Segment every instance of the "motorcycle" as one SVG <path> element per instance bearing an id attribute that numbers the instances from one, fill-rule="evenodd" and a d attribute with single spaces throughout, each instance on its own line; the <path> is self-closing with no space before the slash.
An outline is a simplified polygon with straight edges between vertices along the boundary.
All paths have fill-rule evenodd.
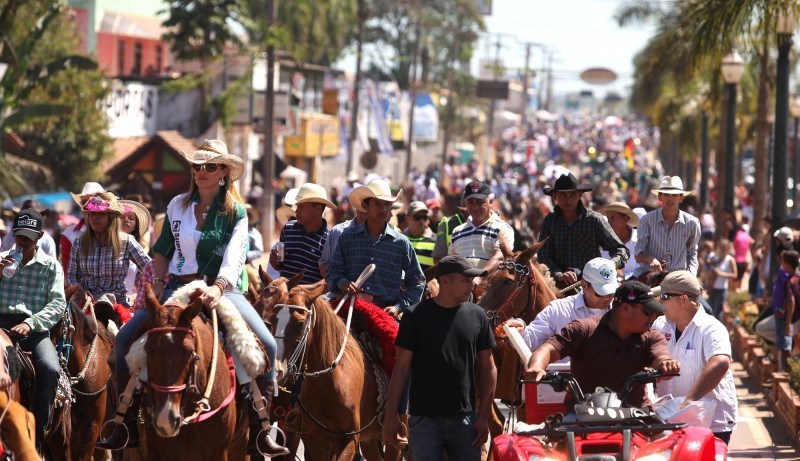
<path id="1" fill-rule="evenodd" d="M 549 372 L 538 382 L 549 384 L 557 392 L 571 391 L 577 403 L 568 417 L 558 413 L 548 416 L 542 429 L 526 429 L 494 438 L 493 459 L 499 461 L 666 461 L 689 460 L 706 461 L 725 460 L 727 456 L 727 445 L 715 437 L 709 428 L 689 426 L 684 423 L 667 423 L 651 408 L 637 408 L 627 404 L 629 392 L 635 384 L 653 383 L 664 375 L 652 369 L 646 369 L 626 378 L 621 395 L 606 388 L 598 388 L 594 393 L 585 395 L 572 374 L 567 372 Z M 534 381 L 521 380 L 530 383 Z"/>

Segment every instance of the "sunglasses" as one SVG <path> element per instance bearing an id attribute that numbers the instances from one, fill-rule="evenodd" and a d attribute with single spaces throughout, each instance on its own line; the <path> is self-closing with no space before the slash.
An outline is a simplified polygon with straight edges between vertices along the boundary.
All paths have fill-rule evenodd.
<path id="1" fill-rule="evenodd" d="M 211 174 L 216 173 L 218 169 L 221 169 L 225 167 L 225 165 L 219 164 L 211 164 L 205 163 L 207 164 L 192 164 L 192 168 L 195 172 L 199 172 L 204 169 L 206 172 Z"/>
<path id="2" fill-rule="evenodd" d="M 412 219 L 416 221 L 428 220 L 429 218 L 429 216 L 424 214 L 419 214 L 421 215 L 414 215 L 413 214 Z"/>
<path id="3" fill-rule="evenodd" d="M 663 300 L 667 300 L 673 297 L 683 296 L 681 295 L 683 294 L 671 293 L 664 293 L 660 295 L 660 299 Z"/>

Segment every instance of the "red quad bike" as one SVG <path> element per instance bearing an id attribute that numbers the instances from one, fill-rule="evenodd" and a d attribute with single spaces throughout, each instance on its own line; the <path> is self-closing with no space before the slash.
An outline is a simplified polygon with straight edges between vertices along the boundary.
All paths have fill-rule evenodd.
<path id="1" fill-rule="evenodd" d="M 577 418 L 575 422 L 567 422 L 561 413 L 548 416 L 543 429 L 500 435 L 494 439 L 493 459 L 500 461 L 724 461 L 727 456 L 727 445 L 715 437 L 710 430 L 702 427 L 689 427 L 685 423 L 673 424 L 665 423 L 658 415 L 648 408 L 637 408 L 626 405 L 628 392 L 634 384 L 655 382 L 662 374 L 650 368 L 626 378 L 621 396 L 607 389 L 599 388 L 592 394 L 584 395 L 572 374 L 564 372 L 550 372 L 539 382 L 549 384 L 558 392 L 562 392 L 568 387 L 578 402 L 575 406 L 575 413 L 569 420 Z"/>

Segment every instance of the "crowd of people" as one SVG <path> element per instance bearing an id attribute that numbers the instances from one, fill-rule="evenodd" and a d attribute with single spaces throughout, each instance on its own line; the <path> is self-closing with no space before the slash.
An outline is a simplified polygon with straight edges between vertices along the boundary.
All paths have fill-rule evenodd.
<path id="1" fill-rule="evenodd" d="M 781 266 L 772 288 L 768 278 L 771 238 L 757 246 L 743 224 L 716 239 L 706 215 L 685 208 L 692 193 L 678 176 L 645 171 L 639 156 L 592 154 L 588 146 L 631 148 L 658 144 L 658 135 L 637 124 L 627 128 L 580 123 L 558 128 L 548 125 L 530 128 L 523 160 L 498 145 L 500 174 L 486 181 L 478 180 L 474 163 L 414 173 L 401 185 L 376 176 L 364 178 L 349 172 L 341 189 L 330 192 L 314 182 L 281 192 L 277 215 L 281 226 L 278 243 L 264 242 L 258 230 L 259 211 L 240 197 L 235 185 L 244 168 L 220 140 L 207 141 L 185 158 L 193 170 L 190 190 L 172 199 L 164 215 L 155 220 L 141 198 L 122 199 L 91 182 L 73 196 L 84 218 L 53 237 L 47 229 L 49 211 L 34 201 L 26 203 L 0 231 L 4 232 L 0 282 L 0 326 L 25 339 L 19 344 L 31 352 L 38 376 L 36 405 L 37 437 L 43 437 L 59 374 L 58 356 L 46 334 L 65 310 L 64 287 L 75 284 L 115 307 L 123 323 L 115 343 L 117 387 L 128 392 L 116 429 L 97 446 L 114 450 L 137 442 L 138 392 L 134 392 L 137 370 L 128 370 L 124 356 L 136 330 L 149 316 L 143 305 L 147 285 L 161 301 L 187 283 L 200 279 L 209 285 L 201 300 L 212 309 L 224 298 L 233 304 L 264 346 L 274 364 L 277 342 L 243 294 L 254 275 L 253 265 L 268 262 L 265 269 L 272 277 L 301 277 L 300 286 L 309 290 L 325 286 L 332 300 L 351 295 L 373 304 L 399 323 L 396 363 L 389 387 L 383 430 L 385 441 L 402 440 L 401 421 L 411 427 L 408 439 L 415 460 L 439 459 L 445 450 L 452 459 L 478 459 L 488 433 L 488 419 L 497 376 L 491 352 L 496 342 L 485 311 L 474 303 L 478 288 L 517 251 L 544 240 L 538 256 L 559 288 L 577 290 L 577 294 L 553 301 L 529 324 L 513 318 L 507 324 L 520 330 L 533 353 L 526 372 L 541 379 L 548 364 L 570 358 L 572 371 L 585 389 L 603 386 L 620 392 L 625 377 L 647 366 L 680 376 L 658 383 L 657 392 L 689 402 L 708 399 L 716 408 L 710 429 L 727 444 L 737 421 L 737 403 L 730 366 L 732 358 L 728 334 L 720 320 L 728 292 L 740 290 L 746 274 L 754 297 L 771 290 L 775 343 L 784 365 L 792 350 L 791 324 L 797 321 L 800 279 L 792 229 L 775 232 Z M 269 415 L 259 414 L 254 445 L 266 454 L 279 455 L 289 452 L 269 436 Z M 276 378 L 274 368 L 262 376 L 252 376 L 249 395 L 270 405 Z M 370 263 L 377 269 L 362 287 L 355 282 Z M 573 171 L 548 168 L 560 162 L 586 165 Z M 439 290 L 423 301 L 426 286 L 435 278 Z M 645 391 L 637 388 L 631 402 L 645 404 Z M 515 133 L 507 133 L 502 142 L 514 146 Z"/>

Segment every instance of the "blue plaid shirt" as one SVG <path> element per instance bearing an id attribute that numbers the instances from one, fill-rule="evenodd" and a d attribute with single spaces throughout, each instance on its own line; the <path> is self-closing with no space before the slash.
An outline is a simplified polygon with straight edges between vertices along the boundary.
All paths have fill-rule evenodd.
<path id="1" fill-rule="evenodd" d="M 408 239 L 388 224 L 378 239 L 374 242 L 367 234 L 365 224 L 346 228 L 340 238 L 326 276 L 326 281 L 334 294 L 341 294 L 339 287 L 343 282 L 356 281 L 363 270 L 371 263 L 376 264 L 376 270 L 363 286 L 363 290 L 387 305 L 394 305 L 401 311 L 419 302 L 424 291 L 425 277 L 419 265 L 415 252 Z"/>

